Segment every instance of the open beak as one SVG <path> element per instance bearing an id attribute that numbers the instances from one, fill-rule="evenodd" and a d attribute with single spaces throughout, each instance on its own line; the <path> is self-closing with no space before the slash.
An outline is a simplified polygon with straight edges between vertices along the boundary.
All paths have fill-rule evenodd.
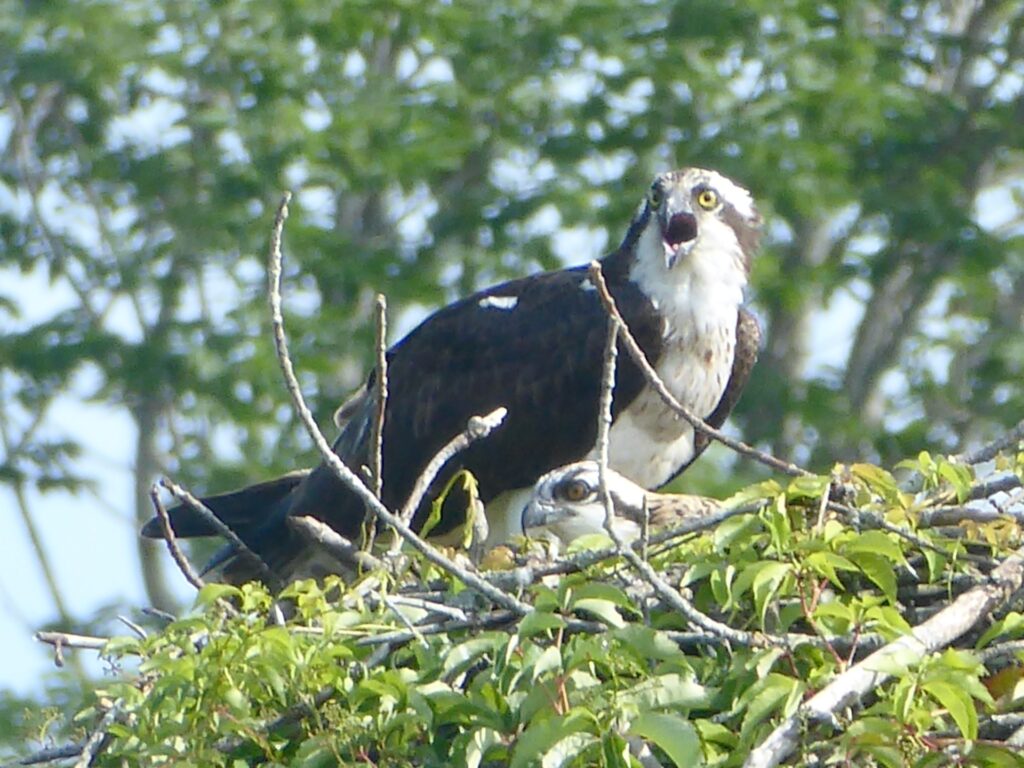
<path id="1" fill-rule="evenodd" d="M 666 207 L 666 216 L 659 217 L 665 254 L 666 269 L 671 270 L 680 258 L 688 254 L 696 240 L 698 232 L 697 219 L 687 206 L 669 215 Z"/>

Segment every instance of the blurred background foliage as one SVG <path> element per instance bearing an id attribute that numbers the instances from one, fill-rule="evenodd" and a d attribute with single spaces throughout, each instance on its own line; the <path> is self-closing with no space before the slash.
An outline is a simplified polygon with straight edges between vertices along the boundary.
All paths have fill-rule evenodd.
<path id="1" fill-rule="evenodd" d="M 394 333 L 402 333 L 435 307 L 497 280 L 590 259 L 615 246 L 654 173 L 687 163 L 717 168 L 752 189 L 768 222 L 765 246 L 755 266 L 751 302 L 766 328 L 766 348 L 731 428 L 747 440 L 820 471 L 852 458 L 889 464 L 922 449 L 954 452 L 1022 418 L 1024 216 L 1024 11 L 1019 1 L 766 2 L 379 2 L 96 0 L 49 2 L 0 0 L 0 436 L 0 478 L 22 499 L 26 488 L 85 489 L 92 478 L 77 465 L 82 448 L 48 415 L 75 380 L 76 396 L 125 408 L 135 424 L 136 519 L 149 517 L 148 485 L 164 472 L 200 491 L 222 489 L 315 460 L 283 393 L 267 330 L 263 263 L 272 212 L 284 188 L 297 193 L 286 233 L 287 307 L 296 364 L 321 423 L 364 376 L 372 358 L 372 296 L 387 294 Z M 686 490 L 723 493 L 759 478 L 760 470 L 717 449 L 681 481 Z M 73 299 L 45 318 L 29 311 L 18 277 L 39 273 Z M 174 605 L 152 549 L 140 543 L 140 575 L 155 606 Z M 51 576 L 57 623 L 73 614 Z M 32 509 L 22 503 L 22 520 L 33 531 Z"/>

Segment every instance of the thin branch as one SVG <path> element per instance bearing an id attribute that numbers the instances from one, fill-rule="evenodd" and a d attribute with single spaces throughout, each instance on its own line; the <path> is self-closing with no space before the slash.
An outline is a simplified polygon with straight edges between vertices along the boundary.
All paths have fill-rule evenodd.
<path id="1" fill-rule="evenodd" d="M 375 296 L 375 325 L 376 373 L 374 401 L 375 411 L 370 437 L 371 452 L 370 465 L 370 474 L 373 493 L 379 500 L 382 494 L 383 473 L 383 437 L 388 391 L 388 379 L 386 338 L 387 334 L 387 305 L 386 298 L 382 293 Z M 375 537 L 377 519 L 375 515 L 368 513 L 366 523 L 366 534 L 364 538 L 363 549 L 368 552 L 372 550 Z"/>
<path id="2" fill-rule="evenodd" d="M 428 560 L 497 604 L 521 616 L 533 611 L 532 607 L 489 583 L 477 575 L 458 565 L 434 547 L 421 539 L 397 516 L 390 512 L 354 472 L 350 470 L 334 452 L 318 427 L 304 399 L 295 376 L 285 337 L 281 304 L 281 235 L 291 194 L 285 193 L 278 210 L 271 239 L 268 270 L 270 301 L 274 341 L 280 366 L 296 410 L 325 463 L 339 479 L 373 511 L 380 522 L 394 527 L 405 540 Z"/>
<path id="3" fill-rule="evenodd" d="M 304 536 L 344 565 L 362 571 L 386 569 L 386 565 L 380 559 L 357 547 L 320 520 L 309 516 L 292 516 L 286 521 Z"/>
<path id="4" fill-rule="evenodd" d="M 412 490 L 400 514 L 400 518 L 404 524 L 409 525 L 415 513 L 434 480 L 445 464 L 456 455 L 464 450 L 472 443 L 487 436 L 502 423 L 508 411 L 502 406 L 484 416 L 476 416 L 469 419 L 466 429 L 447 443 L 429 462 L 415 482 Z M 397 535 L 391 549 L 394 553 L 400 545 L 401 540 Z"/>
<path id="5" fill-rule="evenodd" d="M 76 757 L 82 753 L 83 744 L 70 744 L 66 746 L 46 748 L 38 751 L 9 763 L 5 763 L 0 768 L 14 768 L 18 766 L 27 766 L 38 765 Z"/>
<path id="6" fill-rule="evenodd" d="M 949 605 L 905 635 L 890 643 L 838 676 L 812 698 L 801 705 L 797 712 L 783 721 L 748 757 L 744 768 L 773 768 L 787 758 L 797 746 L 802 727 L 807 723 L 833 723 L 837 713 L 859 701 L 866 694 L 882 685 L 890 676 L 885 670 L 893 668 L 894 663 L 905 665 L 950 644 L 967 632 L 1024 584 L 1024 547 L 1017 550 L 991 573 L 988 581 L 960 595 Z"/>
<path id="7" fill-rule="evenodd" d="M 87 768 L 102 749 L 108 735 L 107 730 L 119 716 L 123 702 L 119 698 L 107 711 L 100 720 L 95 729 L 82 746 L 82 750 L 73 768 Z"/>
<path id="8" fill-rule="evenodd" d="M 148 635 L 144 628 L 124 615 L 118 615 L 116 618 L 130 630 L 134 633 L 141 639 L 146 639 Z"/>
<path id="9" fill-rule="evenodd" d="M 667 388 L 647 359 L 642 349 L 636 341 L 618 310 L 614 299 L 609 291 L 598 262 L 594 261 L 590 264 L 589 275 L 597 290 L 605 310 L 618 326 L 624 343 L 631 356 L 644 375 L 646 380 L 659 396 L 672 410 L 683 418 L 696 430 L 721 443 L 734 451 L 791 476 L 814 476 L 810 472 L 796 465 L 778 458 L 736 439 L 732 438 L 705 422 L 680 403 Z"/>
<path id="10" fill-rule="evenodd" d="M 273 590 L 279 589 L 281 585 L 279 579 L 264 560 L 238 537 L 236 533 L 222 521 L 201 501 L 181 486 L 165 477 L 160 480 L 159 484 L 171 493 L 179 502 L 184 504 L 200 516 L 221 536 L 226 539 L 236 550 L 239 555 L 245 557 L 251 561 L 257 569 L 258 576 Z"/>
<path id="11" fill-rule="evenodd" d="M 605 513 L 604 526 L 614 544 L 617 551 L 621 552 L 625 545 L 615 529 L 613 503 L 607 481 L 609 446 L 617 355 L 617 343 L 619 326 L 614 319 L 609 318 L 606 340 L 603 356 L 603 371 L 601 383 L 597 432 L 598 469 L 599 489 Z"/>
<path id="12" fill-rule="evenodd" d="M 194 569 L 185 554 L 181 551 L 169 519 L 167 511 L 159 497 L 158 485 L 154 483 L 150 489 L 150 497 L 159 520 L 165 541 L 172 558 L 188 582 L 198 590 L 202 589 L 206 584 Z"/>
<path id="13" fill-rule="evenodd" d="M 596 444 L 598 454 L 599 486 L 605 513 L 605 528 L 615 545 L 615 550 L 646 579 L 660 597 L 673 608 L 681 613 L 695 626 L 743 646 L 764 645 L 764 639 L 746 632 L 736 630 L 702 613 L 678 591 L 658 575 L 648 562 L 640 557 L 632 547 L 626 545 L 615 529 L 613 504 L 607 481 L 609 436 L 612 419 L 612 405 L 614 394 L 615 367 L 617 354 L 616 344 L 619 332 L 629 333 L 621 319 L 611 314 L 615 306 L 610 306 L 609 329 L 604 350 L 604 359 Z M 595 261 L 591 271 L 596 281 L 601 279 L 600 268 L 594 269 Z M 600 289 L 607 293 L 607 288 L 602 281 Z"/>
<path id="14" fill-rule="evenodd" d="M 37 631 L 34 636 L 38 641 L 52 645 L 57 649 L 65 647 L 92 650 L 102 650 L 110 638 L 83 635 L 52 631 Z"/>

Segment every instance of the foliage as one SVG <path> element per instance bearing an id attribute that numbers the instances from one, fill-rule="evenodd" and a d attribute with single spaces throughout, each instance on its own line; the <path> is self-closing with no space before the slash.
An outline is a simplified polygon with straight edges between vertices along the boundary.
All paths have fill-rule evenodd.
<path id="1" fill-rule="evenodd" d="M 837 466 L 831 475 L 760 484 L 743 491 L 733 502 L 757 501 L 761 511 L 731 518 L 713 530 L 650 548 L 655 569 L 691 593 L 695 606 L 754 638 L 748 645 L 693 630 L 614 555 L 578 573 L 535 579 L 520 590 L 533 609 L 522 619 L 486 604 L 440 570 L 417 563 L 398 580 L 373 572 L 348 585 L 335 580 L 294 584 L 279 596 L 290 618 L 275 621 L 274 599 L 259 586 L 206 585 L 191 612 L 150 637 L 114 637 L 103 652 L 117 665 L 137 659 L 137 672 L 103 686 L 76 721 L 85 727 L 113 705 L 118 714 L 97 765 L 338 765 L 637 765 L 638 745 L 645 744 L 664 765 L 735 766 L 811 693 L 975 584 L 985 583 L 981 571 L 1024 542 L 1022 530 L 1008 518 L 951 528 L 919 528 L 914 521 L 960 495 L 978 496 L 972 469 L 924 454 L 913 464 L 925 483 L 917 494 L 900 490 L 893 475 L 874 465 Z M 1011 611 L 968 634 L 961 646 L 919 658 L 891 659 L 882 671 L 892 676 L 862 707 L 836 713 L 843 728 L 837 738 L 829 724 L 808 724 L 802 736 L 799 761 L 883 766 L 1022 765 L 1024 760 L 990 736 L 1000 715 L 1019 711 L 1020 650 L 981 659 L 980 652 L 1024 635 L 1022 617 Z M 821 513 L 825 489 L 858 515 Z M 1001 461 L 1019 477 L 1024 456 Z M 582 541 L 577 551 L 608 544 Z M 877 515 L 890 529 L 868 526 Z"/>
<path id="2" fill-rule="evenodd" d="M 137 477 L 136 519 L 150 514 L 144 488 L 163 470 L 199 490 L 219 490 L 314 460 L 282 394 L 265 324 L 262 260 L 270 209 L 285 186 L 297 194 L 287 238 L 289 324 L 302 383 L 322 421 L 364 375 L 370 354 L 372 293 L 381 290 L 396 310 L 392 325 L 405 330 L 424 310 L 506 277 L 589 258 L 616 241 L 654 171 L 690 162 L 721 169 L 753 189 L 768 222 L 765 247 L 754 268 L 753 302 L 766 327 L 767 345 L 733 425 L 746 439 L 822 471 L 840 460 L 895 521 L 912 526 L 918 513 L 870 463 L 890 465 L 908 454 L 954 452 L 1017 421 L 1021 415 L 1022 190 L 1024 15 L 1016 3 L 953 1 L 940 3 L 610 2 L 374 3 L 237 0 L 22 3 L 0 1 L 0 442 L 0 481 L 13 490 L 45 571 L 47 564 L 23 489 L 90 491 L 93 478 L 55 405 L 99 401 L 125 410 L 138 428 L 128 455 Z M 792 600 L 816 578 L 826 580 L 814 621 L 834 631 L 870 623 L 880 632 L 899 629 L 892 607 L 908 567 L 933 583 L 970 563 L 834 522 L 805 531 L 796 518 L 823 488 L 803 481 L 774 491 L 772 511 L 680 549 L 704 547 L 687 577 L 702 606 L 718 606 L 739 624 L 801 621 Z M 621 721 L 573 721 L 573 738 L 611 762 L 628 725 L 657 745 L 682 707 Z M 922 669 L 897 712 L 854 723 L 845 737 L 866 745 L 881 731 L 879 756 L 907 734 L 896 727 L 930 689 L 944 710 L 964 712 Z M 728 494 L 764 475 L 714 448 L 683 480 L 689 490 Z M 800 696 L 785 659 L 768 662 L 755 713 Z M 173 607 L 150 551 L 142 548 L 143 579 L 154 605 Z M 742 732 L 742 707 L 700 733 L 703 747 Z M 920 459 L 928 483 L 965 484 L 954 463 Z M 970 530 L 990 546 L 1004 546 L 1007 530 L 990 523 Z M 210 609 L 195 616 L 214 636 L 235 622 Z M 829 672 L 827 657 L 814 669 L 806 648 L 793 659 L 811 681 Z M 47 578 L 62 627 L 74 626 L 55 577 Z M 32 277 L 50 289 L 47 303 L 21 288 Z M 831 599 L 857 585 L 865 603 Z M 562 665 L 576 634 L 558 646 Z"/>
<path id="3" fill-rule="evenodd" d="M 0 291 L 0 310 L 14 327 L 0 342 L 4 364 L 5 482 L 80 487 L 76 443 L 47 415 L 66 390 L 127 408 L 140 428 L 135 458 L 141 489 L 163 468 L 194 487 L 220 490 L 312 459 L 282 400 L 265 329 L 261 264 L 270 210 L 283 186 L 296 190 L 296 213 L 288 232 L 294 348 L 305 388 L 323 419 L 361 379 L 369 357 L 371 292 L 386 292 L 403 328 L 420 312 L 502 278 L 592 257 L 619 239 L 653 172 L 687 162 L 719 168 L 753 189 L 768 219 L 766 250 L 755 266 L 755 303 L 767 327 L 768 346 L 735 421 L 749 439 L 822 468 L 837 459 L 896 459 L 926 447 L 950 450 L 1013 421 L 1023 408 L 1015 386 L 1024 356 L 1018 337 L 1022 243 L 1018 212 L 1022 15 L 1013 3 L 871 3 L 846 6 L 809 3 L 587 4 L 556 2 L 385 4 L 271 2 L 264 0 L 195 2 L 80 0 L 70 3 L 0 4 L 0 222 L 7 275 L 42 274 L 67 300 L 40 318 L 8 281 Z M 722 453 L 691 472 L 691 488 L 736 489 Z M 152 599 L 164 603 L 155 570 L 145 573 Z M 138 492 L 136 516 L 148 516 L 145 494 Z"/>

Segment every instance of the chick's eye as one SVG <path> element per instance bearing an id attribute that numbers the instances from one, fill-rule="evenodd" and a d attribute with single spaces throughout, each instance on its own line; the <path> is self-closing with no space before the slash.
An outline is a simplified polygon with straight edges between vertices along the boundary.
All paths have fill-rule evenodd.
<path id="1" fill-rule="evenodd" d="M 660 207 L 661 203 L 663 202 L 664 196 L 663 190 L 659 184 L 655 184 L 650 189 L 648 195 L 648 200 L 651 207 L 656 208 Z"/>
<path id="2" fill-rule="evenodd" d="M 701 189 L 697 196 L 697 202 L 700 207 L 706 210 L 712 210 L 718 205 L 719 199 L 717 193 L 713 190 L 709 188 Z"/>
<path id="3" fill-rule="evenodd" d="M 562 490 L 562 494 L 567 501 L 574 502 L 579 502 L 586 498 L 590 492 L 589 486 L 584 482 L 580 480 L 573 480 L 564 484 Z"/>

